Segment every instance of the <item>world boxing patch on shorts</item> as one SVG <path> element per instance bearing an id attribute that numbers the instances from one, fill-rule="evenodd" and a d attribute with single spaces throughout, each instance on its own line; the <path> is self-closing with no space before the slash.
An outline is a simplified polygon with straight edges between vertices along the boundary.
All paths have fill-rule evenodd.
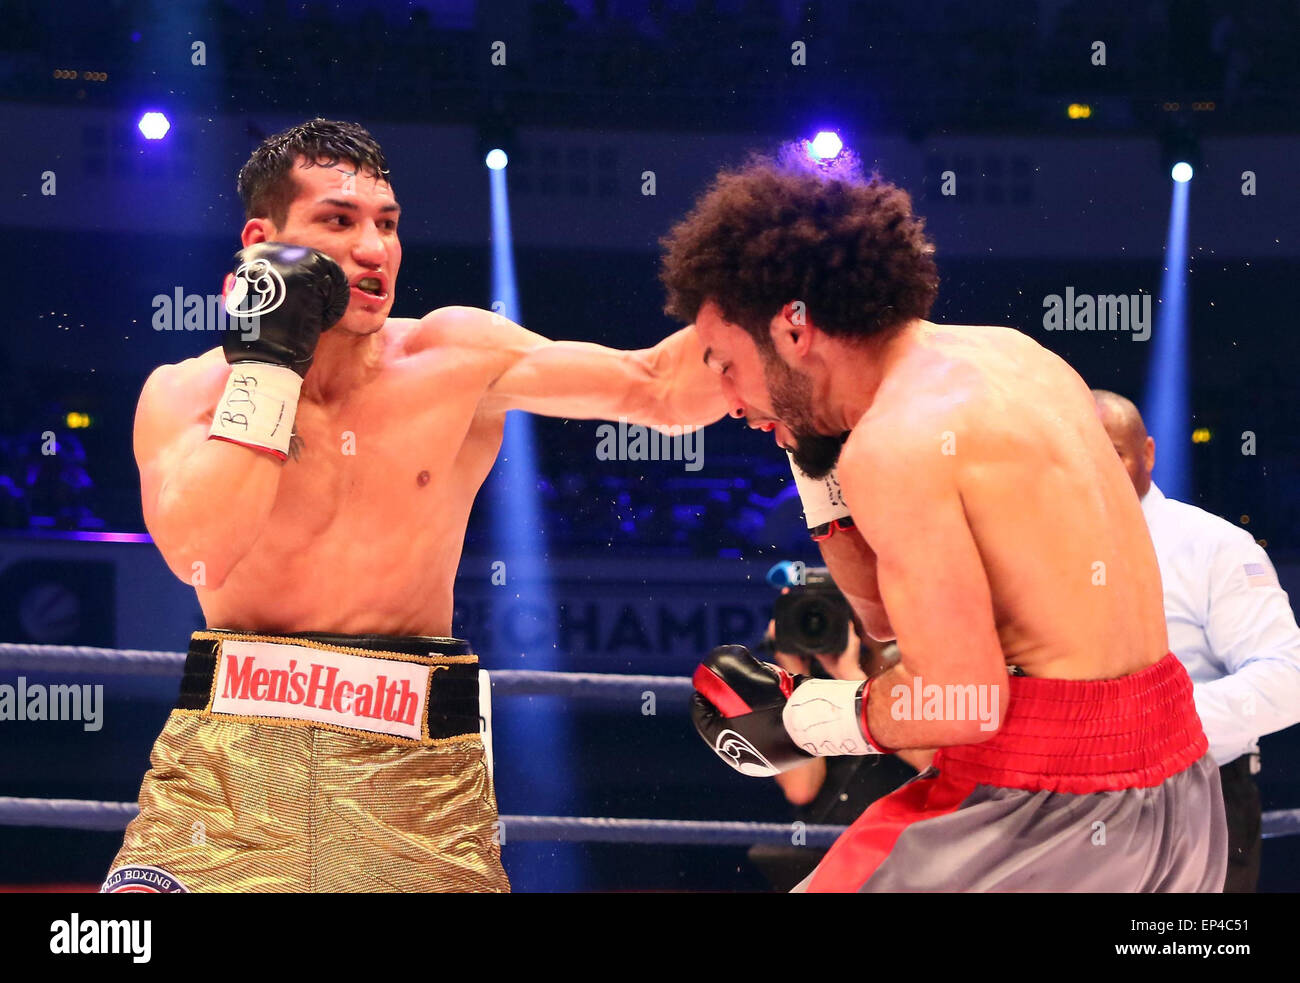
<path id="1" fill-rule="evenodd" d="M 424 713 L 431 675 L 448 667 L 379 657 L 362 656 L 292 644 L 251 641 L 224 640 L 220 647 L 210 708 L 213 713 L 294 720 L 383 734 L 418 741 L 423 737 Z"/>
<path id="2" fill-rule="evenodd" d="M 190 893 L 186 887 L 174 876 L 156 867 L 144 865 L 129 865 L 113 869 L 107 876 L 99 893 Z"/>

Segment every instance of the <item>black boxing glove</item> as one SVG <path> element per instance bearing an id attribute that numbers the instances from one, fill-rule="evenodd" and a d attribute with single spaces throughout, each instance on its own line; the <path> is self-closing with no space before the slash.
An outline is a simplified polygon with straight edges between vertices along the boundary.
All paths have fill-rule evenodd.
<path id="1" fill-rule="evenodd" d="M 305 378 L 321 333 L 340 321 L 350 302 L 350 287 L 341 266 L 324 254 L 308 247 L 276 242 L 263 242 L 248 247 L 235 254 L 236 268 L 227 281 L 225 308 L 232 319 L 231 330 L 224 334 L 223 347 L 227 362 L 233 364 L 248 361 L 284 366 Z"/>
<path id="2" fill-rule="evenodd" d="M 715 648 L 696 671 L 692 679 L 696 692 L 692 702 L 692 719 L 699 734 L 727 764 L 743 774 L 758 777 L 770 777 L 824 755 L 883 753 L 871 740 L 865 722 L 868 682 L 849 680 L 821 680 L 790 673 L 774 665 L 757 661 L 744 646 L 728 645 Z"/>
<path id="3" fill-rule="evenodd" d="M 223 338 L 224 355 L 233 368 L 215 412 L 208 438 L 228 441 L 269 452 L 281 460 L 286 460 L 302 381 L 312 363 L 320 335 L 344 316 L 350 299 L 350 288 L 343 270 L 330 257 L 308 247 L 265 241 L 236 253 L 237 267 L 226 282 L 225 307 L 232 321 Z"/>
<path id="4" fill-rule="evenodd" d="M 743 774 L 755 777 L 768 777 L 805 763 L 812 758 L 792 741 L 782 721 L 782 713 L 790 695 L 807 677 L 796 676 L 776 666 L 755 660 L 744 646 L 728 645 L 715 648 L 696 670 L 692 679 L 696 692 L 692 700 L 692 720 L 699 734 L 727 764 Z"/>

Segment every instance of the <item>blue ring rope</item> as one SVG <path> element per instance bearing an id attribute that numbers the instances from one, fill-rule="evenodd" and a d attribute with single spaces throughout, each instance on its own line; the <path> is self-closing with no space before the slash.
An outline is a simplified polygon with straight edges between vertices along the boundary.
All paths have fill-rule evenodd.
<path id="1" fill-rule="evenodd" d="M 562 817 L 502 816 L 507 836 L 520 841 L 623 842 L 731 845 L 762 843 L 790 843 L 797 829 L 796 824 Z M 103 675 L 165 675 L 181 672 L 186 653 L 82 646 L 56 646 L 21 643 L 0 643 L 0 671 L 18 669 L 33 672 L 96 673 Z M 495 694 L 513 696 L 558 696 L 575 699 L 643 699 L 646 693 L 688 699 L 693 690 L 689 677 L 555 672 L 523 670 L 498 670 L 490 673 Z M 83 800 L 0 797 L 0 825 L 40 826 L 97 830 L 122 830 L 137 811 L 135 803 Z M 1269 838 L 1300 834 L 1300 809 L 1270 811 L 1263 814 L 1262 837 Z M 802 829 L 807 845 L 829 845 L 844 827 L 810 825 Z"/>

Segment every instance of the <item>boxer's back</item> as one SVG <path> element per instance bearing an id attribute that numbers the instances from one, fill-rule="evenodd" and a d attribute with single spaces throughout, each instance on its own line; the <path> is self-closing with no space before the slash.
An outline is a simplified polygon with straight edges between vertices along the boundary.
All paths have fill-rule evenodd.
<path id="1" fill-rule="evenodd" d="M 1124 676 L 1153 664 L 1168 651 L 1159 570 L 1137 497 L 1098 419 L 1089 389 L 1066 363 L 1019 332 L 1004 328 L 923 324 L 882 385 L 864 421 L 885 442 L 899 426 L 932 435 L 936 454 L 952 454 L 963 506 L 989 580 L 997 628 L 1006 659 L 1032 675 L 1086 679 Z"/>
<path id="2" fill-rule="evenodd" d="M 201 572 L 178 568 L 178 561 L 159 543 L 175 573 L 194 583 L 209 625 L 260 630 L 450 635 L 453 586 L 473 499 L 493 464 L 501 442 L 502 418 L 478 413 L 480 398 L 498 368 L 471 350 L 440 346 L 416 339 L 417 321 L 396 318 L 386 323 L 384 355 L 370 379 L 338 400 L 301 399 L 295 422 L 295 448 L 282 470 L 269 519 L 251 548 L 218 586 L 205 582 Z M 178 464 L 166 458 L 184 453 L 203 441 L 230 368 L 219 349 L 163 370 L 148 385 L 166 391 L 166 401 L 142 401 L 141 415 L 151 413 L 153 420 L 137 419 L 136 442 L 149 521 L 151 484 Z"/>

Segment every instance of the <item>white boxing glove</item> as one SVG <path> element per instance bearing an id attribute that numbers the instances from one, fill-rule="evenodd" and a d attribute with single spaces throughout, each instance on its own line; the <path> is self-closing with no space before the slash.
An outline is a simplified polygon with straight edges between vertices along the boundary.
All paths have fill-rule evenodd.
<path id="1" fill-rule="evenodd" d="M 854 524 L 834 468 L 825 477 L 818 479 L 810 478 L 795 464 L 792 453 L 787 451 L 796 487 L 802 503 L 806 523 L 814 540 L 827 539 L 838 528 L 851 528 Z"/>

